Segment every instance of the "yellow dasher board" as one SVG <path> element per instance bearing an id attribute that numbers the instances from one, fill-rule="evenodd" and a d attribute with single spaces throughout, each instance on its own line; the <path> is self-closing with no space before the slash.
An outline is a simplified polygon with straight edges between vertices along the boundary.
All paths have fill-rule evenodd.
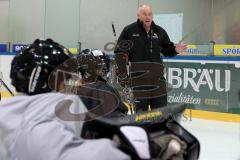
<path id="1" fill-rule="evenodd" d="M 12 97 L 11 93 L 10 93 L 7 91 L 0 91 L 1 97 L 3 99 L 9 98 Z M 16 94 L 15 92 L 14 95 Z"/>
<path id="2" fill-rule="evenodd" d="M 216 44 L 218 45 L 214 45 L 214 55 L 217 56 L 240 56 L 240 45 L 232 45 L 220 44 Z"/>
<path id="3" fill-rule="evenodd" d="M 69 51 L 73 54 L 77 54 L 78 53 L 78 49 L 76 48 L 69 48 Z"/>

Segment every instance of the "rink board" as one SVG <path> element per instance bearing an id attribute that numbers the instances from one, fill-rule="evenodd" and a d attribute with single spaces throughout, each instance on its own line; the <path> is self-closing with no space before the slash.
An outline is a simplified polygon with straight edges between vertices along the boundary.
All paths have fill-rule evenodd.
<path id="1" fill-rule="evenodd" d="M 211 111 L 215 112 L 236 113 L 240 113 L 239 97 L 240 87 L 239 81 L 240 77 L 240 70 L 239 72 L 240 64 L 240 58 L 216 57 L 180 57 L 165 59 L 164 58 L 164 62 L 166 70 L 166 75 L 167 81 L 171 84 L 173 89 L 168 94 L 168 103 L 186 103 L 189 108 L 193 109 Z"/>

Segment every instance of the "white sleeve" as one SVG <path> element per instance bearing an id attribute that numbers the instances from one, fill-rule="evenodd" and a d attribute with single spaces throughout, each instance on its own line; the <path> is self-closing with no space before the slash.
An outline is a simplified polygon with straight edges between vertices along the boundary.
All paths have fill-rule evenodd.
<path id="1" fill-rule="evenodd" d="M 126 160 L 130 159 L 128 155 L 119 150 L 112 141 L 108 139 L 90 140 L 85 140 L 74 134 L 71 127 L 67 127 L 67 126 L 55 120 L 45 119 L 46 120 L 30 125 L 27 127 L 22 128 L 18 134 L 16 142 L 14 146 L 15 156 L 20 160 L 80 160 Z"/>

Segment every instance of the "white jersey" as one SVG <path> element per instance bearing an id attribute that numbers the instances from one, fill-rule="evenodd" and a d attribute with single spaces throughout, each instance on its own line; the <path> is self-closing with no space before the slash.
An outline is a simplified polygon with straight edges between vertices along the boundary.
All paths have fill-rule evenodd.
<path id="1" fill-rule="evenodd" d="M 41 94 L 32 96 L 20 95 L 0 102 L 0 130 L 5 147 L 6 147 L 11 160 L 89 160 L 109 160 L 125 160 L 130 159 L 129 156 L 120 151 L 112 141 L 107 139 L 91 140 L 85 140 L 80 137 L 83 122 L 79 121 L 64 121 L 57 117 L 55 113 L 55 109 L 56 105 L 63 100 L 70 100 L 73 102 L 70 107 L 71 112 L 76 113 L 82 113 L 87 111 L 86 107 L 78 96 L 74 95 L 67 95 L 59 93 L 49 93 L 45 94 Z"/>

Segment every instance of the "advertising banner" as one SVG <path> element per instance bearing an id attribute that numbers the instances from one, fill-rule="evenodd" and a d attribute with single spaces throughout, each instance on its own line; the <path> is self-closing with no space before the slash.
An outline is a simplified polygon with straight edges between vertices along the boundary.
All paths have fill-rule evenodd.
<path id="1" fill-rule="evenodd" d="M 0 44 L 0 52 L 7 52 L 7 44 Z"/>
<path id="2" fill-rule="evenodd" d="M 185 55 L 186 56 L 190 55 L 193 56 L 193 55 L 200 56 L 206 56 L 210 54 L 210 50 L 209 45 L 187 45 L 187 51 L 185 53 L 181 53 L 181 55 Z"/>
<path id="3" fill-rule="evenodd" d="M 237 64 L 231 63 L 211 63 L 211 62 L 203 64 L 200 62 L 176 62 L 170 61 L 172 62 L 165 62 L 166 72 L 166 77 L 168 82 L 173 89 L 168 94 L 168 103 L 186 103 L 191 108 L 213 111 L 221 112 L 240 113 L 239 96 L 240 87 L 239 83 L 240 75 L 240 71 Z"/>
<path id="4" fill-rule="evenodd" d="M 240 56 L 240 45 L 224 45 L 216 44 L 218 45 L 214 45 L 214 55 L 217 56 Z"/>
<path id="5" fill-rule="evenodd" d="M 21 50 L 23 48 L 27 46 L 27 44 L 13 44 L 12 47 L 12 52 L 16 53 L 17 52 Z"/>

